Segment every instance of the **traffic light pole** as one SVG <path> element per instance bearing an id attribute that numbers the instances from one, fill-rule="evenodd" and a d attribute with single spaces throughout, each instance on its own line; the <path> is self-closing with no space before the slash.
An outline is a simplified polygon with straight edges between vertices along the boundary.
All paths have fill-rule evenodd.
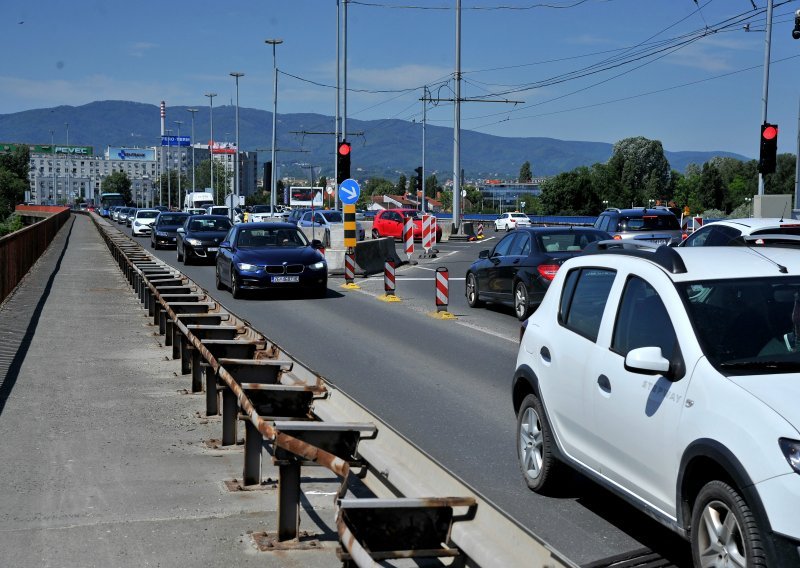
<path id="1" fill-rule="evenodd" d="M 762 124 L 767 123 L 768 93 L 771 44 L 773 4 L 773 0 L 768 0 L 767 5 L 765 44 L 764 75 L 763 83 L 762 106 Z M 758 196 L 764 195 L 764 174 L 759 172 L 758 189 Z"/>

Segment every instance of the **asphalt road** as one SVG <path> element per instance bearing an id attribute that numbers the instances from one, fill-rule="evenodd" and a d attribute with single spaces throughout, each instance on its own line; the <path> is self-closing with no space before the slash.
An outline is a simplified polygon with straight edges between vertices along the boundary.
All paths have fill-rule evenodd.
<path id="1" fill-rule="evenodd" d="M 136 239 L 157 256 L 178 267 L 224 305 L 373 412 L 519 522 L 579 565 L 648 548 L 669 559 L 676 566 L 691 566 L 688 543 L 577 473 L 560 497 L 544 497 L 530 492 L 522 480 L 515 453 L 515 420 L 509 392 L 518 347 L 519 323 L 510 308 L 490 306 L 482 309 L 469 309 L 464 298 L 464 274 L 480 250 L 496 243 L 490 231 L 487 240 L 472 243 L 458 242 L 440 244 L 436 259 L 418 259 L 417 265 L 403 265 L 397 269 L 397 294 L 403 301 L 391 304 L 378 300 L 383 294 L 383 276 L 355 280 L 361 290 L 343 290 L 341 279 L 330 278 L 328 296 L 311 300 L 295 294 L 260 294 L 234 301 L 229 292 L 214 289 L 214 266 L 180 266 L 173 250 L 151 251 L 147 237 Z M 450 310 L 457 320 L 434 319 L 434 270 L 445 265 L 450 271 Z"/>

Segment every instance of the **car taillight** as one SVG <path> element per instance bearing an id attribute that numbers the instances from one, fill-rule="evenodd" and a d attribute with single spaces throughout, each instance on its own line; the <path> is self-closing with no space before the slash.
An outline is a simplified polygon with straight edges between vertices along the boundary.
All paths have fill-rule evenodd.
<path id="1" fill-rule="evenodd" d="M 688 234 L 687 233 L 683 233 L 682 236 L 682 240 L 686 240 L 688 238 Z"/>
<path id="2" fill-rule="evenodd" d="M 550 281 L 554 278 L 560 266 L 556 264 L 542 264 L 537 267 L 539 274 L 544 278 Z"/>

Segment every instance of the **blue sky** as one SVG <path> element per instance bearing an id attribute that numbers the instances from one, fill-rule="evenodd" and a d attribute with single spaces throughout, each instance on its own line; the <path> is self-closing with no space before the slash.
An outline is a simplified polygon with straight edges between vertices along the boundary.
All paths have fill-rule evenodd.
<path id="1" fill-rule="evenodd" d="M 462 105 L 462 128 L 502 136 L 533 136 L 609 142 L 636 135 L 661 140 L 667 150 L 726 150 L 757 157 L 762 100 L 766 0 L 462 0 L 462 97 L 519 100 L 518 104 L 470 102 Z M 272 48 L 263 42 L 270 37 L 284 40 L 277 48 L 279 76 L 278 113 L 313 112 L 332 116 L 335 112 L 337 0 L 223 0 L 110 2 L 106 0 L 19 0 L 0 4 L 4 56 L 0 68 L 0 114 L 64 105 L 81 105 L 97 100 L 128 100 L 153 104 L 208 106 L 207 92 L 219 93 L 213 105 L 231 104 L 236 94 L 232 70 L 245 73 L 239 84 L 239 106 L 268 110 L 272 108 Z M 455 57 L 455 0 L 354 0 L 348 4 L 348 119 L 422 119 L 422 86 L 430 85 L 433 97 L 452 98 Z M 780 152 L 796 152 L 800 80 L 800 41 L 790 38 L 799 1 L 775 0 L 768 120 L 780 124 Z M 453 126 L 453 103 L 441 102 L 428 108 L 429 124 Z M 71 125 L 74 140 L 80 125 Z"/>

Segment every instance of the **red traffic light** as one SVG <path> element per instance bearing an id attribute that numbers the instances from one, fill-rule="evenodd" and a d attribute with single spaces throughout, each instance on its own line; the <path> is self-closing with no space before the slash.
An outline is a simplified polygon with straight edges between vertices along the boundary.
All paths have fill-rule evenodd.
<path id="1" fill-rule="evenodd" d="M 777 137 L 778 133 L 778 129 L 776 125 L 765 125 L 765 126 L 762 132 L 762 137 L 766 140 L 771 140 Z"/>
<path id="2" fill-rule="evenodd" d="M 346 142 L 341 142 L 338 147 L 338 154 L 342 156 L 348 156 L 351 150 L 351 146 L 350 143 Z"/>

